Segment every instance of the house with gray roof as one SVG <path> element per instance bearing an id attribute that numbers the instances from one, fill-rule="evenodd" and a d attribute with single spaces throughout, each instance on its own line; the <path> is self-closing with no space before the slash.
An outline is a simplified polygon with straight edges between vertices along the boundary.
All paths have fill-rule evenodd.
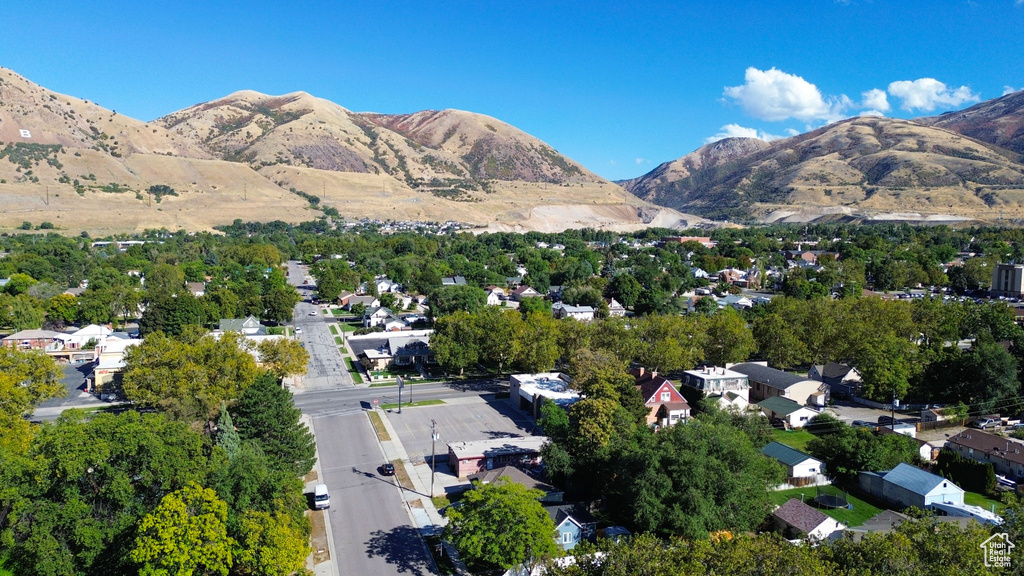
<path id="1" fill-rule="evenodd" d="M 597 519 L 583 506 L 579 504 L 564 504 L 544 506 L 545 511 L 549 514 L 556 527 L 556 542 L 566 551 L 572 550 L 582 540 L 593 538 L 596 533 Z"/>
<path id="2" fill-rule="evenodd" d="M 761 450 L 762 454 L 777 461 L 786 469 L 788 478 L 812 478 L 824 472 L 824 463 L 796 449 L 778 442 L 772 441 Z"/>
<path id="3" fill-rule="evenodd" d="M 842 398 L 848 398 L 852 396 L 859 396 L 863 383 L 860 373 L 854 368 L 848 365 L 833 362 L 822 365 L 814 365 L 808 372 L 808 377 L 828 384 L 831 396 Z"/>
<path id="4" fill-rule="evenodd" d="M 219 322 L 219 330 L 222 332 L 239 332 L 246 335 L 259 335 L 266 334 L 266 327 L 261 324 L 258 318 L 250 314 L 248 317 L 241 319 L 221 319 Z"/>
<path id="5" fill-rule="evenodd" d="M 772 517 L 775 528 L 788 540 L 805 539 L 815 541 L 821 541 L 830 539 L 841 534 L 847 526 L 794 498 L 792 498 L 773 512 Z"/>
<path id="6" fill-rule="evenodd" d="M 768 367 L 766 363 L 749 362 L 725 366 L 732 370 L 746 375 L 751 387 L 751 401 L 756 402 L 775 396 L 784 397 L 803 405 L 825 406 L 828 402 L 828 384 L 804 376 Z"/>
<path id="7" fill-rule="evenodd" d="M 861 489 L 872 496 L 896 506 L 908 507 L 912 506 L 928 510 L 934 503 L 947 503 L 963 505 L 965 491 L 948 479 L 925 471 L 905 463 L 901 463 L 888 472 L 877 472 L 863 471 L 858 474 L 858 483 Z"/>
<path id="8" fill-rule="evenodd" d="M 458 286 L 467 285 L 467 281 L 465 277 L 461 276 L 454 276 L 450 277 L 444 277 L 440 280 L 442 281 L 442 286 Z"/>

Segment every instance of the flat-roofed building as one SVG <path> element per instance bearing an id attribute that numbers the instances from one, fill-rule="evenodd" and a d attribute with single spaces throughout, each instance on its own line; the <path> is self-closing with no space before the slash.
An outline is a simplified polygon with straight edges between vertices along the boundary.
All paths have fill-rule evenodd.
<path id="1" fill-rule="evenodd" d="M 448 444 L 448 457 L 450 470 L 456 477 L 461 478 L 497 467 L 513 464 L 531 465 L 539 461 L 541 448 L 549 439 L 544 436 L 524 436 L 526 437 L 500 438 L 468 442 L 459 442 Z"/>
<path id="2" fill-rule="evenodd" d="M 535 418 L 539 417 L 542 404 L 545 398 L 566 409 L 581 398 L 578 392 L 570 388 L 571 378 L 565 374 L 554 372 L 547 373 L 527 374 L 518 374 L 510 376 L 510 398 L 519 408 L 528 412 Z"/>

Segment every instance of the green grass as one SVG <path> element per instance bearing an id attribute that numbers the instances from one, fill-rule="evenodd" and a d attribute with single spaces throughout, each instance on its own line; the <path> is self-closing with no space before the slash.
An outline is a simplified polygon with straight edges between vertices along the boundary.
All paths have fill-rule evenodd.
<path id="1" fill-rule="evenodd" d="M 334 324 L 330 324 L 329 327 L 331 333 L 335 335 L 339 334 L 338 333 L 338 330 L 336 325 Z M 336 340 L 338 340 L 337 337 Z"/>
<path id="2" fill-rule="evenodd" d="M 0 576 L 13 576 L 13 572 L 5 567 L 6 560 L 8 559 L 8 553 L 4 552 L 5 553 L 0 553 Z"/>
<path id="3" fill-rule="evenodd" d="M 286 330 L 285 331 L 285 327 L 276 327 L 267 327 L 267 335 L 284 335 Z"/>
<path id="4" fill-rule="evenodd" d="M 415 384 L 423 384 L 441 382 L 447 381 L 443 379 L 421 379 L 417 378 L 416 380 L 406 380 L 404 385 L 409 386 Z M 384 387 L 397 386 L 397 381 L 390 381 L 388 382 L 376 382 L 369 385 L 370 388 L 379 387 Z"/>
<path id="5" fill-rule="evenodd" d="M 820 508 L 820 511 L 850 527 L 858 526 L 882 511 L 882 510 L 847 493 L 847 501 L 853 505 L 853 510 Z M 803 492 L 803 501 L 810 505 L 817 494 L 817 487 L 806 487 L 787 490 L 771 492 L 770 497 L 773 503 L 781 505 L 791 498 L 800 499 Z M 825 486 L 821 488 L 823 492 L 831 494 L 842 494 L 841 490 L 833 486 Z"/>
<path id="6" fill-rule="evenodd" d="M 965 492 L 964 500 L 966 504 L 979 506 L 987 510 L 992 510 L 992 506 L 995 505 L 995 513 L 1002 515 L 1005 510 L 1005 505 L 997 500 L 992 499 L 978 493 L 970 492 Z"/>
<path id="7" fill-rule="evenodd" d="M 802 429 L 785 431 L 787 430 L 774 429 L 773 434 L 773 440 L 801 451 L 806 452 L 806 446 L 809 441 L 816 437 L 807 431 Z"/>
<path id="8" fill-rule="evenodd" d="M 353 358 L 346 358 L 350 373 L 355 384 L 362 384 L 363 382 L 361 375 L 356 367 Z"/>
<path id="9" fill-rule="evenodd" d="M 335 343 L 339 346 L 345 345 L 344 344 L 342 337 L 338 336 L 335 336 L 334 339 Z"/>
<path id="10" fill-rule="evenodd" d="M 419 401 L 409 403 L 407 402 L 402 404 L 402 408 L 404 408 L 445 404 L 444 400 L 438 399 L 431 399 L 427 400 Z M 380 404 L 380 408 L 385 410 L 399 408 L 397 403 Z"/>
<path id="11" fill-rule="evenodd" d="M 353 332 L 358 329 L 363 327 L 362 322 L 340 322 L 337 324 L 343 332 Z"/>

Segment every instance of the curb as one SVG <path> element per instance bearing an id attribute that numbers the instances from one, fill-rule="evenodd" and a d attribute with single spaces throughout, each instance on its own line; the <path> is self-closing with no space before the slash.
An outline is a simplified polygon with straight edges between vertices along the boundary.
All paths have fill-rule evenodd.
<path id="1" fill-rule="evenodd" d="M 307 560 L 307 569 L 312 570 L 315 576 L 340 576 L 340 573 L 334 548 L 334 540 L 329 515 L 329 509 L 324 509 L 323 512 L 328 551 L 330 560 L 319 565 L 313 563 L 314 551 Z M 325 483 L 320 468 L 319 451 L 317 446 L 313 468 L 317 473 L 317 480 L 305 483 L 303 492 L 310 491 L 318 483 Z M 309 430 L 313 434 L 315 439 L 316 435 L 311 418 L 305 414 L 301 414 L 300 420 Z"/>

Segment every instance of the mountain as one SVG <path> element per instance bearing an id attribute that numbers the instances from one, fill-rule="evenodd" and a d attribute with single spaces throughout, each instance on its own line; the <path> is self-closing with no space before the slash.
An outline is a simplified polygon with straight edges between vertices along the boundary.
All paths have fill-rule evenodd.
<path id="1" fill-rule="evenodd" d="M 983 102 L 963 110 L 955 112 L 949 112 L 936 117 L 920 118 L 917 122 L 946 129 L 985 142 L 1003 147 L 1020 154 L 1024 155 L 1024 90 L 1011 93 L 999 98 Z"/>
<path id="2" fill-rule="evenodd" d="M 663 205 L 714 218 L 759 219 L 763 221 L 878 218 L 914 220 L 1024 218 L 1024 168 L 1019 154 L 936 126 L 912 121 L 875 117 L 858 117 L 838 122 L 805 134 L 769 143 L 757 143 L 747 139 L 731 139 L 713 143 L 623 185 L 638 197 Z"/>
<path id="3" fill-rule="evenodd" d="M 337 104 L 300 91 L 276 97 L 245 90 L 178 111 L 151 122 L 142 122 L 80 99 L 52 92 L 0 67 L 0 229 L 13 229 L 23 223 L 52 222 L 59 230 L 104 234 L 153 228 L 207 229 L 236 220 L 301 222 L 317 216 L 330 207 L 347 219 L 456 221 L 497 230 L 561 230 L 578 226 L 630 231 L 647 225 L 682 227 L 700 223 L 702 219 L 649 204 L 588 171 L 543 142 L 499 120 L 475 113 L 449 110 L 393 115 L 352 112 Z"/>

